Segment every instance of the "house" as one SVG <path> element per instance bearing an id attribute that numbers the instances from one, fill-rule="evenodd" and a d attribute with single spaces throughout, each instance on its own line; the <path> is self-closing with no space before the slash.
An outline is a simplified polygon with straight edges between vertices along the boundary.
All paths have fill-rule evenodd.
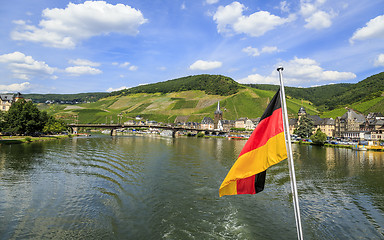
<path id="1" fill-rule="evenodd" d="M 379 128 L 373 131 L 371 131 L 371 139 L 375 141 L 382 140 L 384 140 L 384 125 Z"/>
<path id="2" fill-rule="evenodd" d="M 335 131 L 335 120 L 332 118 L 323 118 L 319 126 L 320 130 L 324 133 L 329 137 L 334 137 Z"/>
<path id="3" fill-rule="evenodd" d="M 335 136 L 338 137 L 342 137 L 344 132 L 353 132 L 360 131 L 360 125 L 364 124 L 366 121 L 365 115 L 358 113 L 351 109 L 348 109 L 348 110 L 345 114 L 340 117 L 335 118 Z"/>
<path id="4" fill-rule="evenodd" d="M 245 129 L 248 130 L 254 130 L 256 126 L 252 120 L 251 119 L 247 119 L 245 122 Z"/>
<path id="5" fill-rule="evenodd" d="M 158 125 L 157 121 L 151 120 L 146 120 L 146 125 L 153 126 L 157 126 Z"/>
<path id="6" fill-rule="evenodd" d="M 0 96 L 0 110 L 3 111 L 8 111 L 14 101 L 14 95 L 2 94 Z"/>
<path id="7" fill-rule="evenodd" d="M 208 117 L 204 117 L 202 121 L 200 127 L 201 125 L 201 129 L 210 130 L 214 130 L 214 120 L 211 119 L 213 118 Z"/>
<path id="8" fill-rule="evenodd" d="M 230 129 L 235 127 L 235 121 L 233 120 L 220 120 L 218 123 L 218 129 L 222 131 L 230 131 Z"/>
<path id="9" fill-rule="evenodd" d="M 196 122 L 186 122 L 185 125 L 188 129 L 189 128 L 198 129 L 200 124 Z"/>
<path id="10" fill-rule="evenodd" d="M 360 130 L 363 131 L 375 131 L 382 127 L 384 124 L 384 116 L 380 113 L 369 113 L 366 118 L 366 121 L 362 124 L 360 126 Z"/>
<path id="11" fill-rule="evenodd" d="M 235 124 L 235 128 L 245 128 L 245 124 L 248 118 L 244 117 L 242 118 L 240 118 L 236 120 Z"/>
<path id="12" fill-rule="evenodd" d="M 306 116 L 313 121 L 313 134 L 319 129 L 329 137 L 333 137 L 335 133 L 335 123 L 334 119 L 330 118 L 321 118 L 320 116 L 316 115 L 311 115 L 307 114 L 305 108 L 301 107 L 298 112 L 298 118 L 290 119 L 289 120 L 289 130 L 290 134 L 293 134 L 294 130 L 298 127 L 300 119 L 304 116 Z"/>
<path id="13" fill-rule="evenodd" d="M 129 120 L 126 122 L 124 122 L 124 125 L 136 125 L 136 122 L 133 120 Z"/>
<path id="14" fill-rule="evenodd" d="M 288 120 L 289 124 L 289 131 L 292 136 L 294 134 L 294 130 L 298 127 L 298 119 L 296 118 L 291 118 Z"/>

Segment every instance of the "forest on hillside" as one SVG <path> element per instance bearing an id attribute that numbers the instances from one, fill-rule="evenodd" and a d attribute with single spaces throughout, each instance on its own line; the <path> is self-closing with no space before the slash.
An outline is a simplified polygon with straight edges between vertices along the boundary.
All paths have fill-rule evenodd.
<path id="1" fill-rule="evenodd" d="M 136 93 L 165 93 L 186 91 L 193 90 L 200 90 L 205 91 L 206 94 L 226 96 L 231 95 L 237 93 L 239 89 L 244 88 L 231 78 L 220 75 L 212 75 L 204 74 L 202 75 L 188 76 L 172 80 L 139 86 L 110 93 L 111 96 L 121 95 L 123 96 Z"/>
<path id="2" fill-rule="evenodd" d="M 68 94 L 24 94 L 25 99 L 31 99 L 36 103 L 43 103 L 47 101 L 47 100 L 52 101 L 56 103 L 64 102 L 67 103 L 72 103 L 79 102 L 77 103 L 90 102 L 95 102 L 100 99 L 108 96 L 109 93 L 105 92 L 96 92 L 92 93 L 88 93 Z"/>
<path id="3" fill-rule="evenodd" d="M 382 95 L 384 90 L 384 72 L 377 74 L 369 77 L 355 84 L 333 84 L 314 87 L 307 88 L 285 87 L 286 95 L 296 98 L 308 100 L 318 107 L 320 111 L 330 110 L 361 101 L 367 101 Z M 247 84 L 247 86 L 263 90 L 277 90 L 279 86 L 275 85 L 259 84 Z"/>

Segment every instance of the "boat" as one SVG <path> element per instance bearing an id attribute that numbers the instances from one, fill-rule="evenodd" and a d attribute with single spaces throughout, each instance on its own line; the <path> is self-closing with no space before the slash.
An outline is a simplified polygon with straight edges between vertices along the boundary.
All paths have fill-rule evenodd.
<path id="1" fill-rule="evenodd" d="M 367 151 L 367 148 L 363 145 L 356 145 L 352 147 L 352 150 L 361 151 Z"/>
<path id="2" fill-rule="evenodd" d="M 160 136 L 165 137 L 171 137 L 171 139 L 174 135 L 173 136 L 173 131 L 171 130 L 162 130 L 164 131 L 160 132 Z"/>

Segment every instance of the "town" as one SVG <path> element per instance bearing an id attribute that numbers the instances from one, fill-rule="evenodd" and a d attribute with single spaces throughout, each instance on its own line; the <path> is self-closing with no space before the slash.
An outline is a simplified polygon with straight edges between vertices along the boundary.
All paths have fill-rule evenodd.
<path id="1" fill-rule="evenodd" d="M 364 115 L 352 109 L 348 108 L 346 113 L 339 117 L 335 118 L 322 118 L 317 115 L 309 115 L 303 106 L 297 111 L 297 117 L 289 119 L 289 130 L 294 140 L 298 139 L 294 131 L 299 127 L 302 118 L 308 118 L 312 123 L 313 134 L 319 129 L 326 134 L 327 138 L 356 144 L 356 142 L 367 141 L 369 145 L 379 145 L 379 141 L 384 139 L 384 116 L 380 113 L 371 113 Z M 150 126 L 153 128 L 161 125 L 176 126 L 179 128 L 202 130 L 212 134 L 212 131 L 225 133 L 236 132 L 244 132 L 243 137 L 247 137 L 253 131 L 260 121 L 260 118 L 251 119 L 244 117 L 234 120 L 224 119 L 223 112 L 220 107 L 220 102 L 218 102 L 216 110 L 214 112 L 214 118 L 208 117 L 204 117 L 201 122 L 188 122 L 186 116 L 178 116 L 173 123 L 169 124 L 161 123 L 151 120 L 144 119 L 139 115 L 133 120 L 125 121 L 123 125 L 130 126 Z M 15 94 L 0 94 L 0 107 L 1 111 L 8 111 L 12 104 L 17 101 L 24 98 L 21 93 Z M 27 101 L 33 101 L 30 99 L 24 99 Z M 335 144 L 336 141 L 329 141 Z"/>

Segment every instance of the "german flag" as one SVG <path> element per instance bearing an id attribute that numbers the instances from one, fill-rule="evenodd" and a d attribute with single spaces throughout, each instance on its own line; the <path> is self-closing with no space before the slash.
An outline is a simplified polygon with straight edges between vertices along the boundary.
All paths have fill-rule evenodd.
<path id="1" fill-rule="evenodd" d="M 286 149 L 283 125 L 283 119 L 280 96 L 280 88 L 269 104 L 261 118 L 259 123 L 244 146 L 238 158 L 230 170 L 220 187 L 219 193 L 220 197 L 225 195 L 248 194 L 255 194 L 263 190 L 264 188 L 266 173 L 267 168 L 287 158 L 287 153 Z"/>

